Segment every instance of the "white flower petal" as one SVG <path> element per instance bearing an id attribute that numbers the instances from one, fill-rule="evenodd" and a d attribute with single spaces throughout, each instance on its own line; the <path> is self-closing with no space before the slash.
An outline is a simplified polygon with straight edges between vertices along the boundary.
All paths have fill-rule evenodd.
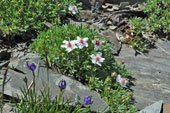
<path id="1" fill-rule="evenodd" d="M 102 62 L 106 59 L 104 58 L 102 58 L 101 57 L 100 62 Z"/>
<path id="2" fill-rule="evenodd" d="M 116 79 L 116 81 L 120 83 L 121 77 L 119 74 Z"/>
<path id="3" fill-rule="evenodd" d="M 84 47 L 83 44 L 78 44 L 78 47 L 81 49 Z"/>
<path id="4" fill-rule="evenodd" d="M 96 46 L 95 44 L 95 50 L 99 50 L 99 46 Z"/>
<path id="5" fill-rule="evenodd" d="M 92 53 L 91 58 L 94 58 L 96 56 L 93 54 Z"/>
<path id="6" fill-rule="evenodd" d="M 72 11 L 72 6 L 69 6 L 68 10 L 71 11 Z"/>
<path id="7" fill-rule="evenodd" d="M 97 65 L 101 66 L 101 63 L 100 62 L 96 62 Z"/>
<path id="8" fill-rule="evenodd" d="M 95 41 L 96 40 L 92 40 L 93 45 Z"/>
<path id="9" fill-rule="evenodd" d="M 101 54 L 103 53 L 99 52 L 98 51 L 97 56 L 101 57 L 103 55 Z"/>
<path id="10" fill-rule="evenodd" d="M 91 59 L 92 63 L 96 64 L 96 60 L 93 58 Z"/>
<path id="11" fill-rule="evenodd" d="M 85 47 L 88 47 L 88 43 L 85 43 Z"/>
<path id="12" fill-rule="evenodd" d="M 73 50 L 71 48 L 67 48 L 66 51 L 71 52 Z"/>
<path id="13" fill-rule="evenodd" d="M 66 44 L 69 42 L 65 40 L 62 42 Z"/>
<path id="14" fill-rule="evenodd" d="M 67 48 L 67 46 L 65 45 L 61 45 L 62 48 Z"/>
<path id="15" fill-rule="evenodd" d="M 72 12 L 72 14 L 76 14 L 77 13 L 74 9 Z"/>
<path id="16" fill-rule="evenodd" d="M 80 40 L 80 38 L 81 37 L 77 36 L 77 40 Z"/>
<path id="17" fill-rule="evenodd" d="M 85 37 L 84 40 L 86 43 L 88 41 L 88 37 Z"/>

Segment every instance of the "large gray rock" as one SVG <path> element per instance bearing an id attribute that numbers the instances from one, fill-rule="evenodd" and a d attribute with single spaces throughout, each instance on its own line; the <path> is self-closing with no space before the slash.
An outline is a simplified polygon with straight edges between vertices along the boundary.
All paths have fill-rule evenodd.
<path id="1" fill-rule="evenodd" d="M 167 41 L 167 42 L 159 40 L 156 44 L 158 46 L 155 48 L 150 50 L 148 54 L 144 55 L 145 54 L 138 55 L 136 56 L 134 50 L 125 45 L 123 45 L 120 53 L 119 56 L 115 56 L 115 59 L 120 62 L 123 58 L 125 60 L 125 64 L 129 72 L 133 73 L 133 76 L 134 80 L 132 80 L 133 84 L 131 87 L 134 93 L 133 97 L 135 101 L 136 105 L 138 109 L 142 109 L 151 104 L 160 100 L 162 100 L 165 102 L 169 102 L 170 100 L 170 81 L 169 83 L 170 77 L 170 55 L 168 54 L 170 46 L 170 42 Z"/>
<path id="2" fill-rule="evenodd" d="M 114 54 L 118 55 L 119 52 L 121 48 L 121 44 L 117 39 L 115 32 L 110 30 L 106 30 L 104 31 L 100 34 L 103 34 L 101 35 L 108 39 L 112 46 L 111 45 L 111 50 L 112 54 Z"/>
<path id="3" fill-rule="evenodd" d="M 3 107 L 3 112 L 1 113 L 14 113 L 14 110 L 14 109 L 16 109 L 11 106 L 7 104 L 6 103 Z"/>
<path id="4" fill-rule="evenodd" d="M 140 113 L 161 113 L 163 101 L 161 101 L 163 100 L 159 101 L 147 107 L 139 112 Z"/>
<path id="5" fill-rule="evenodd" d="M 56 73 L 51 70 L 48 70 L 47 72 L 46 66 L 45 66 L 43 61 L 37 56 L 33 54 L 30 54 L 15 62 L 14 61 L 9 65 L 14 69 L 9 69 L 7 75 L 10 79 L 5 85 L 5 94 L 7 95 L 16 97 L 17 95 L 22 96 L 20 89 L 21 88 L 25 87 L 23 80 L 26 76 L 28 80 L 28 84 L 30 84 L 32 80 L 32 72 L 26 68 L 26 62 L 29 61 L 34 62 L 37 66 L 36 71 L 35 69 L 36 79 L 36 90 L 38 94 L 40 94 L 40 90 L 46 89 L 48 84 L 47 83 L 47 74 L 49 77 L 49 84 L 51 96 L 51 98 L 53 98 L 60 93 L 60 90 L 58 86 L 59 81 L 63 79 L 66 80 L 67 86 L 64 93 L 64 97 L 70 98 L 72 102 L 72 104 L 74 104 L 76 95 L 78 95 L 80 98 L 80 102 L 83 103 L 84 97 L 88 96 L 92 96 L 93 100 L 94 100 L 93 104 L 90 105 L 92 110 L 93 111 L 100 112 L 104 112 L 102 111 L 108 108 L 108 107 L 107 103 L 102 99 L 98 93 L 90 89 L 79 82 L 68 77 L 64 75 Z M 0 89 L 0 93 L 2 91 L 1 87 Z M 3 74 L 4 70 L 2 73 Z"/>

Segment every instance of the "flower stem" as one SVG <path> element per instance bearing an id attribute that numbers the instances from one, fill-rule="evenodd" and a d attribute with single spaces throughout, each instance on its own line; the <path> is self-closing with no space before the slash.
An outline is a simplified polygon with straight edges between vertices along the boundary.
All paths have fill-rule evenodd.
<path id="1" fill-rule="evenodd" d="M 2 86 L 2 91 L 1 98 L 1 102 L 0 106 L 1 108 L 1 113 L 3 113 L 3 99 L 5 86 L 5 83 L 7 75 L 8 68 L 7 68 L 4 74 Z"/>
<path id="2" fill-rule="evenodd" d="M 34 71 L 32 71 L 33 73 L 33 93 L 35 96 L 35 100 L 36 102 L 36 97 L 35 84 L 35 75 Z"/>

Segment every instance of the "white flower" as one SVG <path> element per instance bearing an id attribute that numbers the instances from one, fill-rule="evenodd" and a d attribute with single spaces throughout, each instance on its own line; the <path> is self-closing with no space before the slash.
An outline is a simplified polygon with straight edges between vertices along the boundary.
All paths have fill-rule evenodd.
<path id="1" fill-rule="evenodd" d="M 78 12 L 77 6 L 76 6 L 72 4 L 70 4 L 68 8 L 68 10 L 72 12 L 72 14 L 77 14 Z"/>
<path id="2" fill-rule="evenodd" d="M 80 49 L 82 49 L 84 47 L 88 47 L 88 42 L 87 44 L 88 38 L 80 38 L 78 35 L 77 37 L 77 44 Z"/>
<path id="3" fill-rule="evenodd" d="M 75 40 L 71 41 L 67 41 L 65 40 L 62 42 L 66 45 L 61 45 L 62 48 L 66 48 L 66 51 L 70 52 L 74 49 L 78 47 L 74 44 L 76 44 L 76 41 Z"/>
<path id="4" fill-rule="evenodd" d="M 105 42 L 98 39 L 94 39 L 96 40 L 92 40 L 92 42 L 95 46 L 95 50 L 101 50 L 102 48 L 101 49 L 102 43 L 103 43 Z"/>
<path id="5" fill-rule="evenodd" d="M 118 76 L 116 79 L 117 83 L 118 81 L 119 83 L 122 87 L 128 88 L 127 87 L 126 85 L 127 81 L 125 78 L 121 78 L 121 76 L 119 75 Z"/>
<path id="6" fill-rule="evenodd" d="M 101 63 L 106 59 L 101 57 L 102 55 L 101 51 L 100 53 L 99 51 L 96 55 L 92 54 L 91 57 L 91 59 L 92 63 L 96 64 L 100 66 L 101 66 Z"/>

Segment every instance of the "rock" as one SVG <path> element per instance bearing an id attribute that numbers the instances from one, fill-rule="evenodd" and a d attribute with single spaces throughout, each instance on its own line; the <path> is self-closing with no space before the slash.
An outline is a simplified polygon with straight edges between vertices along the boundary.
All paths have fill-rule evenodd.
<path id="1" fill-rule="evenodd" d="M 114 30 L 118 27 L 116 26 L 112 26 L 114 25 L 110 26 L 109 27 L 110 30 Z"/>
<path id="2" fill-rule="evenodd" d="M 157 47 L 153 49 L 150 49 L 148 54 L 144 54 L 136 55 L 136 52 L 131 48 L 125 45 L 122 45 L 121 52 L 120 50 L 119 56 L 115 56 L 116 61 L 121 62 L 122 59 L 125 60 L 125 64 L 127 69 L 130 73 L 133 73 L 132 79 L 131 88 L 133 91 L 133 96 L 135 104 L 138 109 L 142 109 L 151 104 L 160 100 L 162 100 L 165 102 L 169 102 L 170 100 L 170 83 L 169 81 L 170 77 L 169 75 L 170 71 L 169 66 L 170 68 L 170 55 L 166 54 L 168 53 L 166 52 L 161 49 Z M 170 45 L 164 43 L 169 43 L 167 42 L 160 42 L 159 45 L 166 45 L 166 49 L 164 46 L 165 51 L 169 49 Z M 156 44 L 157 45 L 158 41 Z"/>
<path id="3" fill-rule="evenodd" d="M 106 4 L 102 5 L 102 8 L 106 9 L 113 6 L 113 4 L 108 3 L 104 3 Z"/>
<path id="4" fill-rule="evenodd" d="M 0 64 L 0 69 L 3 67 L 8 65 L 9 61 L 10 60 L 6 61 L 5 61 L 1 63 Z"/>
<path id="5" fill-rule="evenodd" d="M 119 9 L 119 5 L 115 4 L 104 3 L 106 4 L 102 6 L 104 9 L 111 12 L 111 11 L 115 11 Z"/>
<path id="6" fill-rule="evenodd" d="M 98 24 L 99 28 L 99 30 L 105 30 L 109 27 L 105 24 L 103 23 L 99 23 L 101 24 Z"/>
<path id="7" fill-rule="evenodd" d="M 115 32 L 116 38 L 117 40 L 123 42 L 127 39 L 123 33 L 119 32 Z"/>
<path id="8" fill-rule="evenodd" d="M 60 91 L 60 90 L 58 86 L 59 81 L 63 79 L 66 80 L 67 86 L 64 93 L 65 100 L 66 102 L 66 97 L 71 99 L 72 104 L 74 104 L 76 95 L 78 95 L 80 98 L 80 102 L 83 103 L 84 97 L 88 96 L 92 96 L 93 100 L 94 100 L 93 104 L 90 105 L 92 110 L 93 111 L 97 112 L 101 112 L 104 110 L 109 108 L 109 106 L 107 104 L 100 96 L 96 91 L 90 90 L 90 89 L 79 82 L 64 75 L 62 75 L 58 73 L 56 73 L 49 69 L 48 72 L 46 68 L 46 67 L 40 57 L 31 53 L 26 56 L 15 62 L 13 60 L 13 66 L 12 68 L 14 69 L 9 69 L 7 75 L 10 79 L 5 85 L 5 92 L 3 92 L 7 95 L 16 97 L 16 95 L 22 96 L 22 94 L 20 90 L 20 88 L 26 87 L 26 86 L 23 81 L 24 78 L 27 77 L 29 86 L 31 84 L 32 80 L 32 72 L 26 68 L 26 62 L 32 62 L 36 64 L 37 66 L 36 71 L 35 69 L 36 81 L 36 90 L 39 96 L 40 94 L 40 90 L 42 90 L 47 88 L 47 75 L 49 75 L 49 84 L 51 96 L 51 97 L 53 100 L 56 95 L 59 95 Z M 0 88 L 0 93 L 2 90 L 0 86 Z M 4 71 L 1 72 L 4 73 Z"/>
<path id="9" fill-rule="evenodd" d="M 96 13 L 98 11 L 99 13 L 99 9 L 101 9 L 104 2 L 104 0 L 89 0 L 90 4 L 91 4 L 91 8 L 92 12 Z"/>
<path id="10" fill-rule="evenodd" d="M 90 29 L 94 29 L 99 32 L 100 31 L 99 26 L 99 24 L 97 23 L 92 23 L 94 24 L 90 25 Z"/>
<path id="11" fill-rule="evenodd" d="M 125 9 L 126 7 L 127 6 L 131 3 L 127 2 L 121 2 L 119 6 L 119 9 Z"/>
<path id="12" fill-rule="evenodd" d="M 147 107 L 139 112 L 140 113 L 161 113 L 161 112 L 163 101 L 161 101 L 163 100 L 159 101 Z"/>
<path id="13" fill-rule="evenodd" d="M 80 10 L 80 17 L 85 19 L 87 20 L 91 20 L 95 17 L 93 17 L 93 13 L 89 10 Z"/>
<path id="14" fill-rule="evenodd" d="M 121 45 L 119 41 L 117 40 L 115 32 L 110 30 L 106 30 L 101 33 L 102 35 L 103 36 L 108 39 L 109 39 L 109 43 L 110 42 L 112 46 L 111 47 L 112 53 L 116 55 L 118 54 L 121 48 Z"/>
<path id="15" fill-rule="evenodd" d="M 114 7 L 110 8 L 105 9 L 110 12 L 115 11 L 116 11 L 120 8 Z"/>
<path id="16" fill-rule="evenodd" d="M 3 107 L 3 112 L 1 113 L 14 113 L 14 108 L 11 106 L 7 104 L 6 103 Z"/>
<path id="17" fill-rule="evenodd" d="M 170 113 L 170 103 L 164 103 L 163 106 L 163 113 Z"/>
<path id="18" fill-rule="evenodd" d="M 107 25 L 112 25 L 112 23 L 113 22 L 109 21 L 108 20 Z"/>

